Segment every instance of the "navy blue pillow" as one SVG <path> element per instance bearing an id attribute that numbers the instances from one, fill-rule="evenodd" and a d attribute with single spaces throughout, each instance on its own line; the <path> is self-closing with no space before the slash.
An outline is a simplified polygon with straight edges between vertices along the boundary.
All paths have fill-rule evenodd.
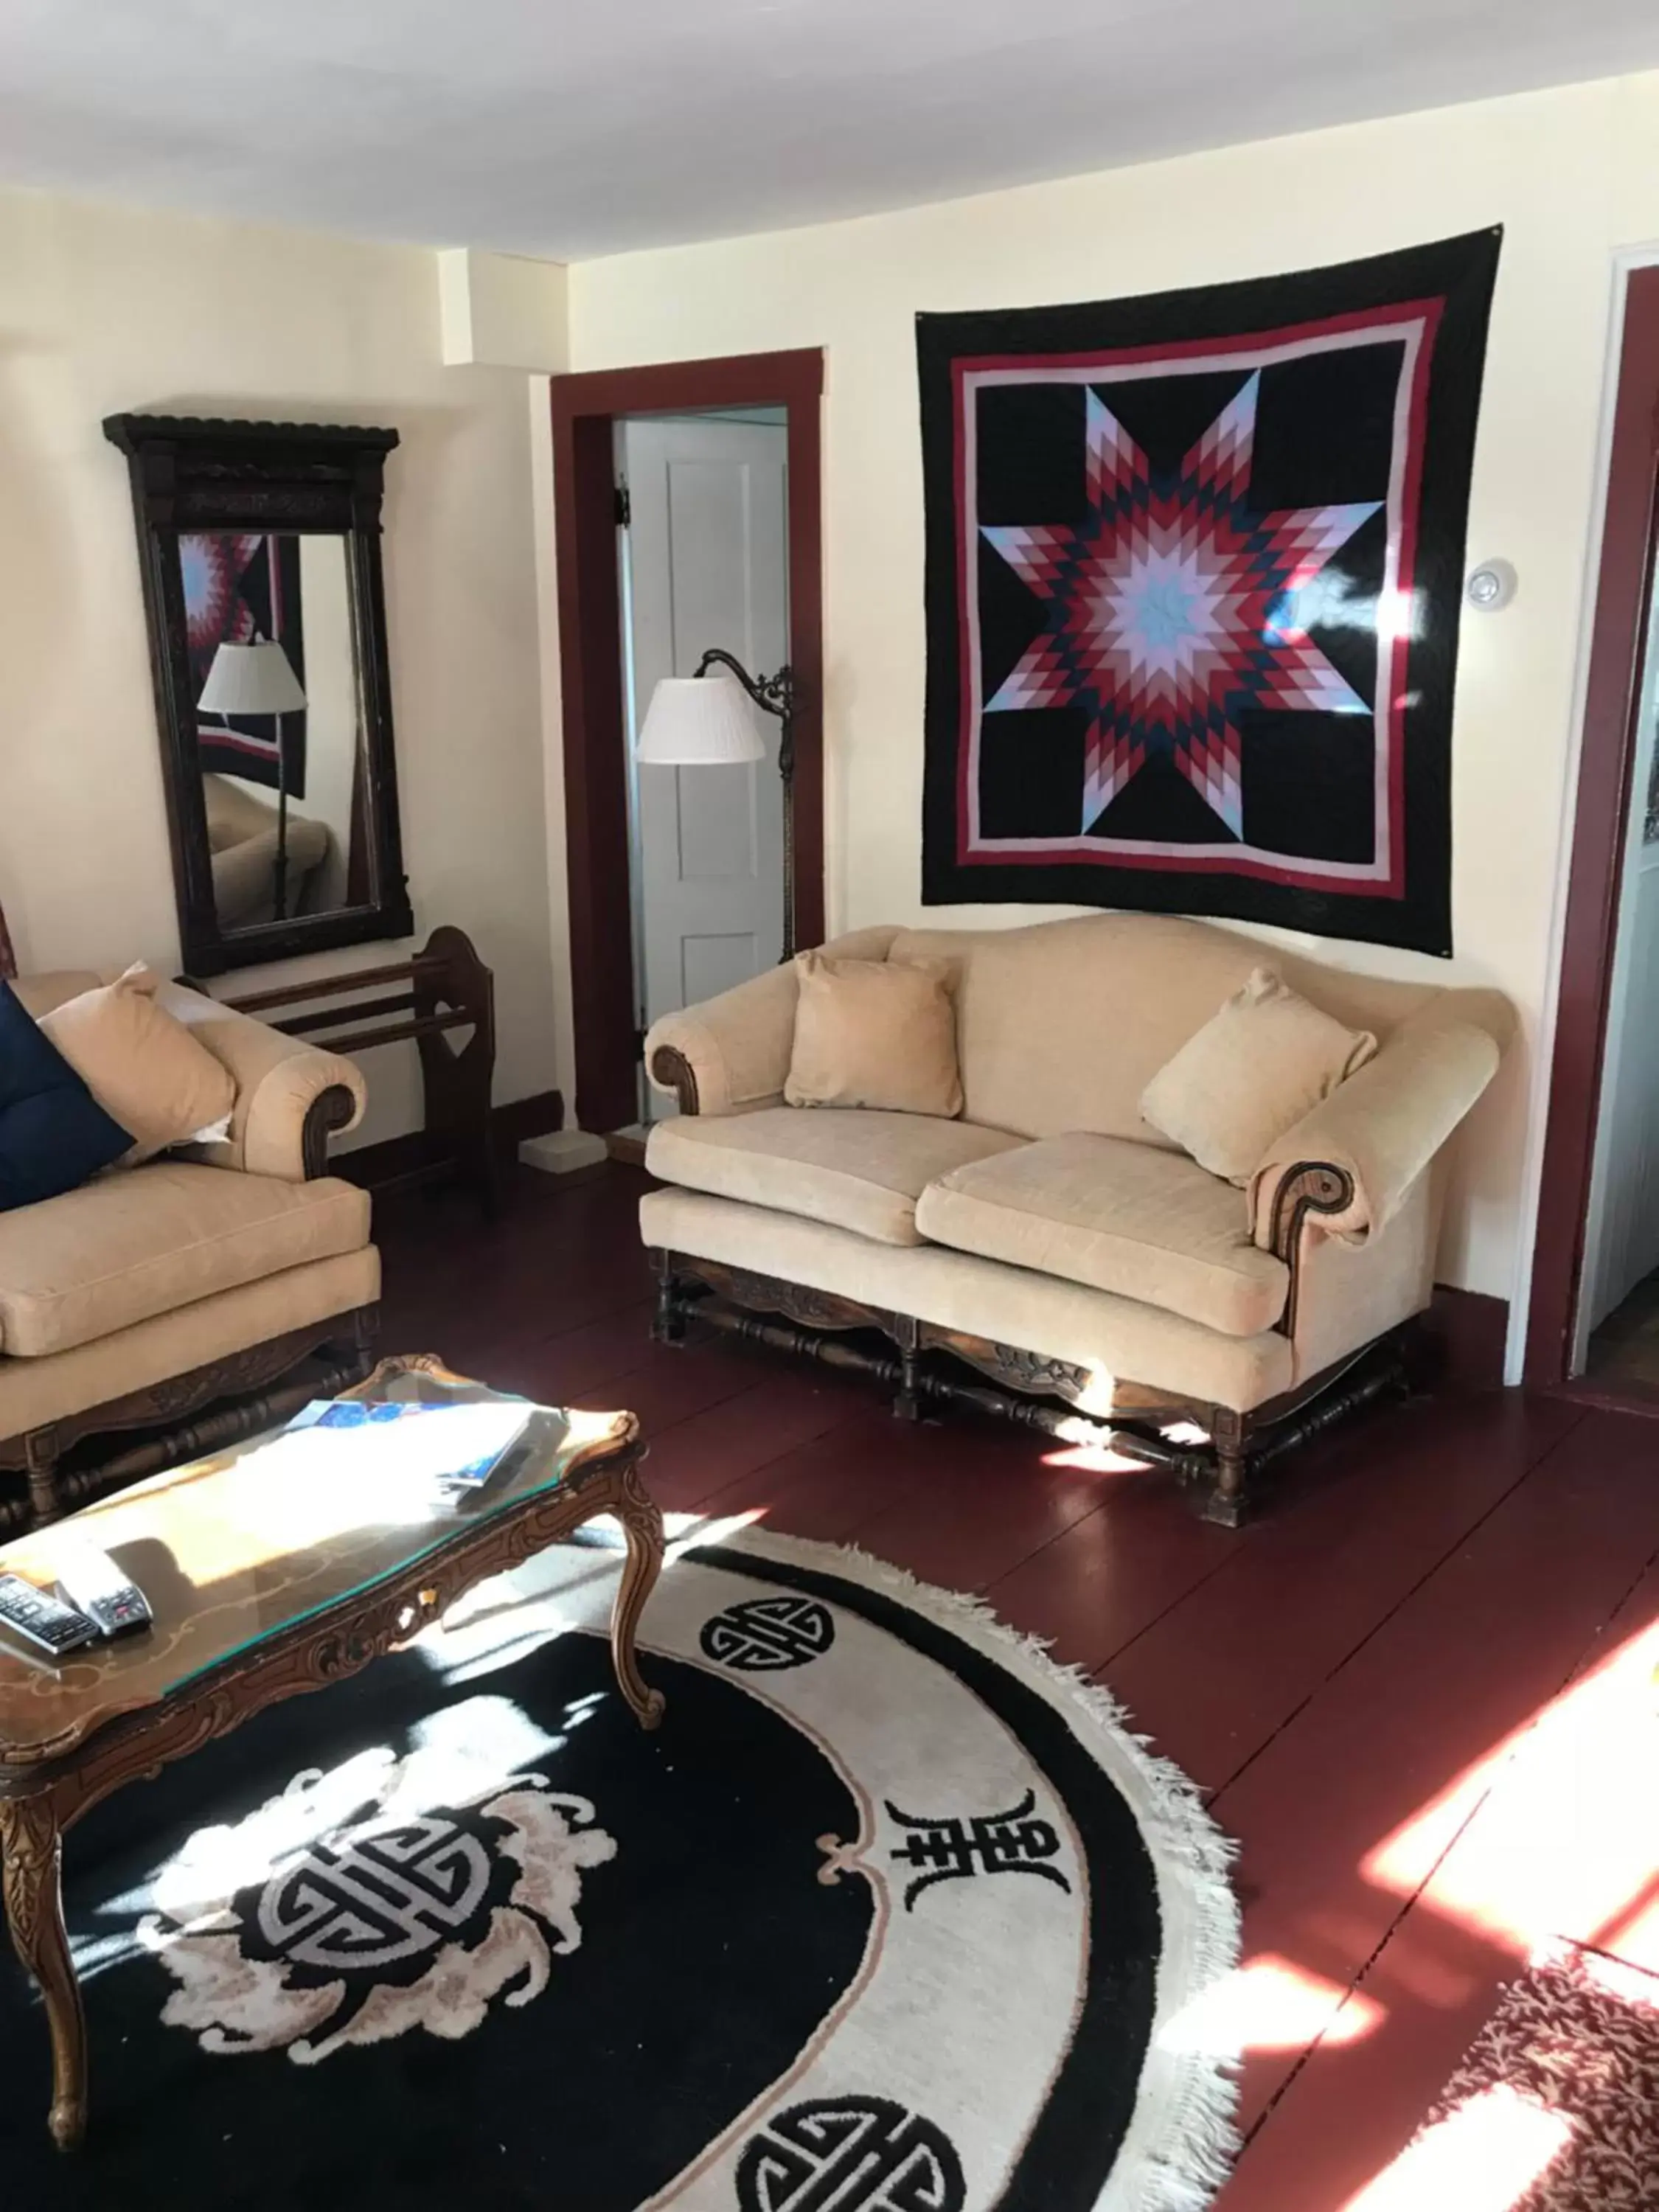
<path id="1" fill-rule="evenodd" d="M 33 1020 L 8 983 L 0 982 L 0 1212 L 72 1190 L 130 1149 L 134 1139 L 98 1104 L 83 1080 Z"/>

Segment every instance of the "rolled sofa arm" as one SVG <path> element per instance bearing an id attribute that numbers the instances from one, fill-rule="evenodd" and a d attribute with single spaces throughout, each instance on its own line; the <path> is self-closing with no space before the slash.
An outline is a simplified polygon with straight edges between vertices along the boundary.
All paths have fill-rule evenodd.
<path id="1" fill-rule="evenodd" d="M 228 1069 L 237 1085 L 228 1139 L 193 1147 L 193 1157 L 208 1164 L 290 1181 L 309 1180 L 326 1172 L 329 1137 L 356 1127 L 362 1116 L 368 1095 L 364 1079 L 356 1064 L 177 985 L 168 985 L 161 994 L 162 1004 Z"/>
<path id="2" fill-rule="evenodd" d="M 1501 1016 L 1491 1025 L 1442 1001 L 1408 1018 L 1388 1038 L 1379 1053 L 1275 1141 L 1252 1180 L 1249 1194 L 1254 1243 L 1288 1260 L 1298 1247 L 1302 1223 L 1310 1215 L 1330 1234 L 1355 1244 L 1386 1225 L 1420 1176 L 1486 1087 L 1500 1060 Z"/>
<path id="3" fill-rule="evenodd" d="M 654 1087 L 676 1096 L 681 1113 L 717 1116 L 779 1104 L 791 1060 L 799 985 L 794 963 L 787 962 L 694 1007 L 662 1017 L 649 1029 L 645 1043 L 645 1065 Z M 831 957 L 884 959 L 898 928 L 881 926 L 849 933 L 822 948 Z"/>

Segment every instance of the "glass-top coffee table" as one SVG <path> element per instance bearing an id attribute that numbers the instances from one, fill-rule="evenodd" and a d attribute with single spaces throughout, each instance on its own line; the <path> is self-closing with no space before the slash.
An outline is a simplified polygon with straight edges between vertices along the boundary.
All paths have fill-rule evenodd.
<path id="1" fill-rule="evenodd" d="M 477 1493 L 455 1504 L 402 1479 L 383 1454 L 353 1455 L 354 1432 L 332 1435 L 319 1450 L 295 1450 L 268 1436 L 151 1479 L 0 1550 L 0 1570 L 50 1586 L 55 1547 L 81 1537 L 110 1554 L 145 1593 L 155 1618 L 148 1632 L 81 1650 L 55 1663 L 0 1638 L 0 1833 L 5 1911 L 15 1949 L 43 1993 L 54 2057 L 51 2131 L 61 2148 L 73 2148 L 85 2130 L 88 2093 L 84 2021 L 64 1920 L 60 1880 L 62 1837 L 78 1818 L 125 1782 L 151 1777 L 276 1700 L 335 1683 L 417 1635 L 477 1583 L 518 1565 L 603 1513 L 621 1522 L 628 1550 L 612 1618 L 613 1659 L 621 1694 L 644 1728 L 659 1724 L 664 1699 L 641 1678 L 634 1644 L 639 1616 L 662 1566 L 662 1517 L 638 1478 L 639 1428 L 633 1413 L 538 1411 L 517 1451 Z M 489 1402 L 498 1395 L 447 1371 L 429 1354 L 387 1359 L 346 1398 Z"/>

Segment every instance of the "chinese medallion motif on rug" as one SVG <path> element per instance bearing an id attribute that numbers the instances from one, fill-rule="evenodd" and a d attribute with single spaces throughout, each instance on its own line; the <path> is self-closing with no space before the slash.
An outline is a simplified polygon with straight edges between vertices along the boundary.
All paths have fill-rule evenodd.
<path id="1" fill-rule="evenodd" d="M 1266 280 L 1091 305 L 920 317 L 918 332 L 927 502 L 928 678 L 923 894 L 927 902 L 1063 902 L 1223 915 L 1445 954 L 1450 952 L 1450 732 L 1469 481 L 1499 233 L 1494 229 L 1359 263 Z"/>

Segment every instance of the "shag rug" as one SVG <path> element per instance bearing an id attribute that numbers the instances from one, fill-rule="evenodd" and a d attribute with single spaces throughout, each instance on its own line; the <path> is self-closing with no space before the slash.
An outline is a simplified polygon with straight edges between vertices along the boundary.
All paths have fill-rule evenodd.
<path id="1" fill-rule="evenodd" d="M 1442 2175 L 1459 2174 L 1471 2189 L 1478 2176 L 1486 2203 L 1497 2203 L 1499 2192 L 1506 2212 L 1652 2212 L 1659 2204 L 1659 1978 L 1630 1964 L 1559 1940 L 1543 1948 L 1502 1999 L 1401 2160 L 1398 2168 L 1419 2203 L 1440 2202 L 1430 2186 Z"/>
<path id="2" fill-rule="evenodd" d="M 744 1532 L 677 1554 L 645 1613 L 642 1664 L 668 1700 L 660 1731 L 640 1732 L 614 1691 L 604 1626 L 617 1560 L 607 1547 L 567 1547 L 471 1595 L 440 1630 L 336 1689 L 275 1708 L 160 1778 L 107 1800 L 67 1842 L 67 1905 L 89 2012 L 92 2106 L 88 2145 L 70 2160 L 51 2150 L 44 2020 L 19 1970 L 0 1972 L 0 2166 L 6 2203 L 81 2212 L 125 2203 L 261 2212 L 322 2204 L 383 2212 L 413 2203 L 561 2212 L 1190 2212 L 1220 2185 L 1231 2148 L 1230 2054 L 1204 2048 L 1201 1997 L 1237 1957 L 1229 1851 L 1184 1778 L 1129 1734 L 1107 1698 L 977 1607 L 854 1553 Z"/>

